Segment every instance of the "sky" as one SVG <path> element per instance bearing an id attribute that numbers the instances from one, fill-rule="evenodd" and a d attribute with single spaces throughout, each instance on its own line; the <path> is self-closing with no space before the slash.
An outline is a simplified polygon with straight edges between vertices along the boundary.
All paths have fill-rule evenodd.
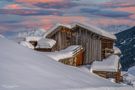
<path id="1" fill-rule="evenodd" d="M 88 23 L 92 25 L 96 26 L 100 28 L 104 28 L 109 30 L 108 26 L 109 27 L 116 26 L 125 26 L 130 27 L 135 26 L 135 0 L 0 0 L 0 33 L 8 31 L 16 31 L 33 28 L 39 27 L 48 30 L 52 27 L 57 23 L 61 23 L 68 24 L 75 22 L 83 22 Z"/>

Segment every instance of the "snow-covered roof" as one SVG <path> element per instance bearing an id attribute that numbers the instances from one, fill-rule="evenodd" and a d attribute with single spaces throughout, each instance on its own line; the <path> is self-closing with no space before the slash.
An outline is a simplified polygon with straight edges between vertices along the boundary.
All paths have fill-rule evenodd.
<path id="1" fill-rule="evenodd" d="M 26 41 L 21 41 L 20 44 L 21 45 L 31 49 L 34 49 L 34 46 L 30 43 Z"/>
<path id="2" fill-rule="evenodd" d="M 27 42 L 32 41 L 37 41 L 41 39 L 42 37 L 29 36 L 30 37 L 26 37 L 26 40 Z"/>
<path id="3" fill-rule="evenodd" d="M 56 24 L 53 28 L 49 30 L 45 33 L 44 37 L 48 37 L 46 36 L 48 35 L 52 32 L 56 30 L 59 26 L 62 26 L 67 28 L 72 29 L 77 26 L 79 26 L 83 28 L 87 29 L 92 32 L 105 37 L 116 40 L 117 39 L 116 36 L 106 31 L 96 27 L 89 24 L 76 22 L 71 25 L 60 24 Z"/>
<path id="4" fill-rule="evenodd" d="M 92 32 L 100 35 L 108 38 L 116 40 L 117 39 L 116 36 L 104 30 L 99 28 L 86 23 L 82 23 L 76 22 L 75 23 L 74 25 L 78 25 L 79 26 L 87 29 Z"/>
<path id="5" fill-rule="evenodd" d="M 119 56 L 115 55 L 112 55 L 102 61 L 97 61 L 93 62 L 93 63 L 91 67 L 91 71 L 104 71 L 113 72 L 117 72 L 120 67 L 119 64 L 119 58 L 120 60 Z"/>
<path id="6" fill-rule="evenodd" d="M 47 33 L 44 34 L 44 37 L 46 37 L 51 33 L 57 29 L 58 27 L 62 26 L 67 28 L 72 29 L 72 26 L 70 25 L 63 24 L 57 23 L 56 25 L 49 30 L 45 32 Z"/>
<path id="7" fill-rule="evenodd" d="M 121 51 L 118 47 L 114 46 L 113 45 L 114 54 L 119 55 L 117 54 L 121 54 Z"/>
<path id="8" fill-rule="evenodd" d="M 2 38 L 0 38 L 0 51 L 1 49 L 0 56 L 0 73 L 1 71 L 0 78 L 0 90 L 46 90 L 100 90 L 98 89 L 105 90 L 134 90 L 134 88 L 129 87 L 113 83 L 100 77 L 93 75 L 95 74 L 90 73 L 86 73 L 81 71 L 80 69 L 62 64 L 53 60 L 45 55 L 41 55 L 40 53 L 30 49 L 28 49 L 10 41 L 6 39 Z M 4 52 L 7 51 L 9 52 Z"/>
<path id="9" fill-rule="evenodd" d="M 39 40 L 38 40 L 36 48 L 52 48 L 56 43 L 56 41 L 52 39 L 42 38 Z"/>
<path id="10" fill-rule="evenodd" d="M 78 45 L 74 45 L 70 46 L 67 48 L 63 50 L 54 52 L 47 52 L 46 55 L 52 58 L 57 61 L 64 59 L 71 58 L 72 57 L 81 50 L 82 50 L 82 46 Z"/>
<path id="11" fill-rule="evenodd" d="M 53 59 L 57 61 L 64 59 L 70 58 L 73 57 L 73 53 L 71 52 L 57 51 L 59 52 L 46 52 L 46 55 Z"/>

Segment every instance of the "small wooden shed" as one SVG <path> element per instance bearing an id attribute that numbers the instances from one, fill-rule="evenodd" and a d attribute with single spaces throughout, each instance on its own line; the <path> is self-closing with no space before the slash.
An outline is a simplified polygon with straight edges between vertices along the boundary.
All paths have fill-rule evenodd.
<path id="1" fill-rule="evenodd" d="M 84 59 L 83 55 L 84 57 L 83 53 L 84 55 L 84 51 L 82 47 L 83 46 L 77 45 L 73 45 L 71 46 L 70 46 L 62 50 L 54 52 L 46 52 L 46 55 L 52 58 L 57 61 L 62 63 L 65 64 L 73 66 L 79 66 L 83 64 L 83 59 Z"/>
<path id="2" fill-rule="evenodd" d="M 106 78 L 110 78 L 115 80 L 115 82 L 119 83 L 122 79 L 121 73 L 121 69 L 120 71 L 121 67 L 119 60 L 121 58 L 117 55 L 110 55 L 110 56 L 102 61 L 94 61 L 91 67 L 91 71 L 96 74 L 102 77 Z"/>
<path id="3" fill-rule="evenodd" d="M 84 59 L 83 64 L 91 64 L 93 61 L 98 60 L 100 61 L 101 60 L 107 57 L 109 53 L 110 54 L 113 53 L 113 45 L 116 39 L 115 35 L 109 33 L 103 30 L 98 28 L 91 25 L 79 23 L 78 22 L 71 25 L 68 25 L 58 24 L 53 28 L 50 30 L 48 30 L 44 36 L 46 38 L 54 39 L 56 41 L 56 45 L 55 47 L 56 51 L 58 51 L 66 48 L 70 46 L 71 45 L 81 45 L 83 47 L 84 51 Z"/>
<path id="4" fill-rule="evenodd" d="M 37 41 L 41 39 L 42 37 L 29 36 L 28 38 L 27 36 L 25 41 L 29 42 L 30 43 L 35 47 L 37 46 Z"/>
<path id="5" fill-rule="evenodd" d="M 42 38 L 41 39 L 37 41 L 37 46 L 36 44 L 35 50 L 43 52 L 50 52 L 55 51 L 55 47 L 56 41 L 52 39 Z"/>

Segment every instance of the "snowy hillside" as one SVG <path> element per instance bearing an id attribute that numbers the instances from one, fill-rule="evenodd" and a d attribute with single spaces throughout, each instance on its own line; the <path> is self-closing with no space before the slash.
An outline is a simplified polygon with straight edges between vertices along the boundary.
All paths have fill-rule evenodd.
<path id="1" fill-rule="evenodd" d="M 45 55 L 39 55 L 41 54 L 37 52 L 19 45 L 3 38 L 0 38 L 0 51 L 1 49 L 0 56 L 0 72 L 1 70 L 0 79 L 0 90 L 100 90 L 98 89 L 105 90 L 135 90 L 135 89 L 130 87 L 124 86 L 118 84 L 112 83 L 109 81 L 94 75 L 91 73 L 86 73 L 74 67 L 68 66 L 65 65 L 55 61 Z"/>
<path id="2" fill-rule="evenodd" d="M 135 87 L 135 66 L 132 67 L 128 69 L 128 70 L 123 76 L 124 83 Z"/>
<path id="3" fill-rule="evenodd" d="M 135 49 L 135 27 L 131 28 L 122 32 L 121 32 L 115 35 L 117 36 L 116 46 L 120 48 L 122 52 L 121 63 L 123 67 L 124 70 L 126 70 L 130 67 L 135 65 L 135 51 L 134 53 Z"/>
<path id="4" fill-rule="evenodd" d="M 24 29 L 15 31 L 14 30 L 12 31 L 4 32 L 3 35 L 8 38 L 10 39 L 14 39 L 18 37 L 25 37 L 32 36 L 39 37 L 43 36 L 46 31 L 47 30 L 45 30 L 41 28 L 35 28 L 37 29 L 33 28 L 35 29 L 28 28 Z"/>
<path id="5" fill-rule="evenodd" d="M 37 30 L 32 30 L 28 31 L 27 29 L 27 31 L 23 31 L 18 33 L 18 37 L 22 37 L 35 36 L 43 36 L 45 32 L 45 30 L 43 29 L 35 29 Z"/>
<path id="6" fill-rule="evenodd" d="M 129 67 L 128 73 L 129 73 L 135 76 L 135 66 L 134 66 L 130 68 Z"/>
<path id="7" fill-rule="evenodd" d="M 132 27 L 131 26 L 125 25 L 110 25 L 105 27 L 103 26 L 99 26 L 103 29 L 106 30 L 115 34 L 115 33 L 119 33 L 120 32 L 128 29 Z"/>

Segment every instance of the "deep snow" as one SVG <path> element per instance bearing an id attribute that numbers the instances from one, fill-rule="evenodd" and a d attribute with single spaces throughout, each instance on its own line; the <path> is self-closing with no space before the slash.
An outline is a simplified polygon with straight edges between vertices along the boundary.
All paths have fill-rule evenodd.
<path id="1" fill-rule="evenodd" d="M 112 83 L 109 81 L 94 75 L 91 73 L 86 73 L 74 67 L 68 66 L 65 65 L 53 60 L 45 55 L 39 55 L 41 54 L 35 51 L 19 45 L 8 40 L 4 38 L 0 38 L 0 90 L 100 90 L 98 89 L 105 90 L 135 90 L 135 89 L 130 87 L 124 86 L 118 84 Z"/>

